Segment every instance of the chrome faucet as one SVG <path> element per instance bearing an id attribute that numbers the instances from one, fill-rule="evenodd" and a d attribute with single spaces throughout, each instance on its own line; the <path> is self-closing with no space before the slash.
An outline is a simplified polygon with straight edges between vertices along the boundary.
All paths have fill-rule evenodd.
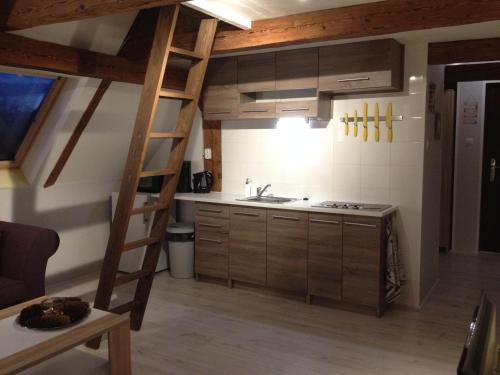
<path id="1" fill-rule="evenodd" d="M 257 190 L 257 197 L 259 197 L 259 199 L 270 186 L 271 188 L 271 184 L 268 184 L 263 187 L 258 187 Z"/>

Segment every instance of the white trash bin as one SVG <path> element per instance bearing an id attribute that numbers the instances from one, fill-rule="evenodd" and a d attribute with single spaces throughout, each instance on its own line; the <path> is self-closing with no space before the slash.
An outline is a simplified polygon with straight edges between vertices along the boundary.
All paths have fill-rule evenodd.
<path id="1" fill-rule="evenodd" d="M 167 237 L 169 253 L 170 276 L 174 278 L 185 279 L 194 278 L 194 225 L 189 223 L 174 223 L 167 226 Z"/>

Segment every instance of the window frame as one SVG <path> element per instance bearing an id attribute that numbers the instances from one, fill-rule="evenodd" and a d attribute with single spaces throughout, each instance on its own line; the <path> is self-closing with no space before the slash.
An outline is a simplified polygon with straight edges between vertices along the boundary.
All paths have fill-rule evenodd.
<path id="1" fill-rule="evenodd" d="M 46 123 L 49 115 L 66 82 L 66 78 L 62 77 L 56 77 L 53 84 L 42 103 L 25 136 L 20 146 L 19 147 L 13 160 L 0 161 L 0 169 L 5 169 L 20 168 L 41 130 Z M 34 76 L 40 76 L 46 78 L 55 78 L 52 76 L 32 75 Z M 8 71 L 4 73 L 12 74 Z"/>

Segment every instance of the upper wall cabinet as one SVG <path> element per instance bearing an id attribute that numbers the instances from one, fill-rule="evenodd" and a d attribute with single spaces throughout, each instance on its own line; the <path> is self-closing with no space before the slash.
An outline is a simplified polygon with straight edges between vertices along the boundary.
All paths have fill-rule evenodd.
<path id="1" fill-rule="evenodd" d="M 275 58 L 276 54 L 273 52 L 271 53 L 267 53 L 239 56 L 238 59 L 238 66 L 237 70 L 238 82 L 238 91 L 244 93 L 253 92 L 274 91 L 276 88 L 276 62 Z"/>
<path id="2" fill-rule="evenodd" d="M 276 53 L 276 90 L 291 90 L 317 88 L 318 86 L 318 48 L 307 48 L 305 49 L 282 51 Z"/>
<path id="3" fill-rule="evenodd" d="M 378 40 L 329 46 L 319 48 L 319 90 L 334 93 L 353 93 L 399 91 L 403 89 L 403 57 L 404 47 L 393 39 Z"/>
<path id="4" fill-rule="evenodd" d="M 227 58 L 221 58 L 211 59 L 206 73 L 204 94 L 203 111 L 205 120 L 231 119 L 238 117 L 239 97 L 239 93 L 237 87 L 237 57 L 229 57 Z"/>

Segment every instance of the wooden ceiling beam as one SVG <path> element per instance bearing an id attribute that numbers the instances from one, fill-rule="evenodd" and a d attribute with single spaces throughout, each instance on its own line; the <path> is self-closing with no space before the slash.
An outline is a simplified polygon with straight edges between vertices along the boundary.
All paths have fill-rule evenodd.
<path id="1" fill-rule="evenodd" d="M 0 6 L 0 30 L 13 30 L 24 29 L 42 25 L 71 21 L 110 15 L 114 14 L 170 5 L 180 3 L 187 0 L 79 0 L 2 0 Z"/>
<path id="2" fill-rule="evenodd" d="M 500 61 L 500 38 L 492 38 L 488 39 L 465 40 L 449 42 L 433 43 L 429 43 L 429 48 L 428 61 L 429 65 L 479 62 L 496 61 Z"/>
<path id="3" fill-rule="evenodd" d="M 121 56 L 115 56 L 71 47 L 49 42 L 40 41 L 12 34 L 0 33 L 0 65 L 6 66 L 39 70 L 71 75 L 95 78 L 113 81 L 139 84 L 143 84 L 146 70 L 146 61 L 137 60 L 137 54 L 134 59 Z M 187 71 L 180 69 L 170 69 L 164 84 L 164 88 L 180 89 L 184 87 Z"/>
<path id="4" fill-rule="evenodd" d="M 212 54 L 219 54 L 275 47 L 279 47 L 325 41 L 376 36 L 419 30 L 454 26 L 500 20 L 500 0 L 481 0 L 477 1 L 463 0 L 387 0 L 371 3 L 298 14 L 253 22 L 251 30 L 218 30 Z M 184 44 L 188 45 L 193 37 L 187 33 L 174 41 L 180 48 Z"/>

